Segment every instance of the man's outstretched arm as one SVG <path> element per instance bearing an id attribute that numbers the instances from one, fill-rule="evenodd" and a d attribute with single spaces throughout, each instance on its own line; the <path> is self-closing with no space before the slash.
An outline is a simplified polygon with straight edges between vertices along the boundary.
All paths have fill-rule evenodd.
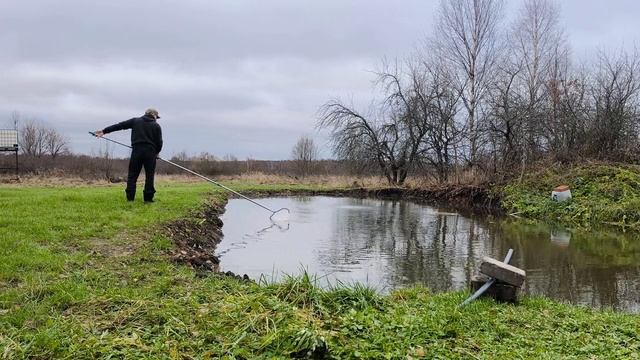
<path id="1" fill-rule="evenodd" d="M 101 137 L 106 134 L 116 131 L 128 129 L 132 128 L 133 122 L 135 118 L 130 119 L 107 127 L 101 130 L 99 130 L 95 131 L 96 136 Z"/>

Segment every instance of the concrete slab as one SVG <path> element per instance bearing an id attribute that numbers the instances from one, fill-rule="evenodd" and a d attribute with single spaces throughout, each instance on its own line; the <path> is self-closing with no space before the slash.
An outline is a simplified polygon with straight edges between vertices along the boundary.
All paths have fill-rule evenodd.
<path id="1" fill-rule="evenodd" d="M 480 269 L 480 272 L 486 275 L 506 283 L 519 287 L 522 285 L 526 277 L 526 272 L 523 270 L 498 260 L 487 257 L 483 257 Z"/>

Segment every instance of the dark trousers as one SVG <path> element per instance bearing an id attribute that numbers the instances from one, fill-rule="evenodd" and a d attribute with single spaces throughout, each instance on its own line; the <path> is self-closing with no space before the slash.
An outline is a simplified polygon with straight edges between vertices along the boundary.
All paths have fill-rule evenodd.
<path id="1" fill-rule="evenodd" d="M 153 200 L 155 191 L 154 184 L 154 179 L 157 154 L 153 146 L 140 145 L 133 147 L 129 164 L 127 186 L 125 191 L 126 193 L 127 199 L 131 201 L 135 199 L 136 187 L 137 180 L 142 169 L 144 166 L 145 172 L 144 200 L 149 201 Z"/>

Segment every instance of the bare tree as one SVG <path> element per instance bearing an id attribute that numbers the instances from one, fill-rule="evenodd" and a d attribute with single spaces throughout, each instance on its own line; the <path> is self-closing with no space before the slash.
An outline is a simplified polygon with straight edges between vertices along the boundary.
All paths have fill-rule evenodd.
<path id="1" fill-rule="evenodd" d="M 384 71 L 380 72 L 378 81 L 387 96 L 381 107 L 391 121 L 387 128 L 393 131 L 393 145 L 391 149 L 389 158 L 393 160 L 391 168 L 392 175 L 396 166 L 400 175 L 397 184 L 403 184 L 409 172 L 421 164 L 424 153 L 423 148 L 425 144 L 424 139 L 433 128 L 433 106 L 432 102 L 437 95 L 434 90 L 428 70 L 427 63 L 410 59 L 404 69 L 398 66 L 397 62 L 392 66 L 385 64 Z"/>
<path id="2" fill-rule="evenodd" d="M 630 54 L 622 51 L 616 56 L 610 56 L 601 52 L 595 67 L 594 81 L 591 91 L 591 95 L 593 103 L 592 118 L 590 122 L 589 145 L 589 151 L 598 158 L 615 159 L 631 151 L 635 152 L 638 144 L 638 130 L 640 111 L 639 103 L 640 89 L 640 58 L 637 50 Z"/>
<path id="3" fill-rule="evenodd" d="M 69 140 L 55 129 L 47 126 L 41 122 L 34 119 L 29 119 L 22 122 L 19 133 L 20 139 L 19 139 L 22 152 L 26 155 L 31 157 L 40 158 L 48 153 L 54 159 L 60 155 L 65 154 L 69 152 Z M 14 113 L 14 121 L 17 123 L 20 118 L 20 114 Z"/>
<path id="4" fill-rule="evenodd" d="M 180 162 L 184 163 L 188 161 L 189 159 L 189 155 L 184 150 L 175 154 L 171 157 L 171 161 L 176 162 Z"/>
<path id="5" fill-rule="evenodd" d="M 503 44 L 500 26 L 503 0 L 442 0 L 437 25 L 422 55 L 407 62 L 410 71 L 388 66 L 378 74 L 378 84 L 383 86 L 383 102 L 373 103 L 369 112 L 363 113 L 338 101 L 330 101 L 322 108 L 319 125 L 331 129 L 335 154 L 344 162 L 370 168 L 377 167 L 391 184 L 402 184 L 409 173 L 417 166 L 434 172 L 439 181 L 447 181 L 450 169 L 464 159 L 477 176 L 476 169 L 493 170 L 493 174 L 512 175 L 519 165 L 522 175 L 532 162 L 547 159 L 566 161 L 583 157 L 616 160 L 635 160 L 639 158 L 634 151 L 640 144 L 640 58 L 637 52 L 609 56 L 601 54 L 594 67 L 588 70 L 574 68 L 569 59 L 569 47 L 559 20 L 559 6 L 551 0 L 525 0 L 516 20 L 509 28 L 509 45 Z"/>
<path id="6" fill-rule="evenodd" d="M 546 120 L 542 122 L 544 140 L 547 145 L 546 151 L 557 160 L 568 162 L 585 155 L 583 145 L 588 143 L 587 134 L 587 121 L 591 106 L 589 102 L 587 91 L 588 87 L 588 76 L 585 70 L 568 69 L 561 66 L 554 66 L 553 72 L 546 85 L 550 106 L 547 111 L 548 114 Z"/>
<path id="7" fill-rule="evenodd" d="M 549 0 L 525 0 L 518 17 L 514 24 L 510 43 L 513 49 L 512 55 L 522 66 L 512 90 L 521 92 L 523 97 L 526 101 L 526 112 L 524 116 L 524 140 L 522 144 L 521 154 L 522 172 L 524 172 L 528 161 L 535 159 L 536 154 L 542 150 L 543 131 L 545 122 L 550 121 L 547 117 L 557 115 L 552 109 L 557 107 L 554 85 L 559 83 L 567 71 L 568 61 L 568 51 L 563 30 L 559 24 L 559 5 Z"/>
<path id="8" fill-rule="evenodd" d="M 402 116 L 398 114 L 380 115 L 376 116 L 364 115 L 344 105 L 338 101 L 331 101 L 324 105 L 321 111 L 320 126 L 331 129 L 334 153 L 339 159 L 350 161 L 361 167 L 373 166 L 378 167 L 391 185 L 402 185 L 408 173 L 410 164 L 406 158 L 408 154 L 403 150 L 408 147 L 405 143 L 407 139 L 402 132 L 400 124 Z"/>
<path id="9" fill-rule="evenodd" d="M 564 33 L 559 24 L 559 6 L 554 2 L 547 0 L 526 0 L 521 8 L 519 16 L 513 26 L 513 32 L 512 40 L 514 56 L 522 62 L 522 70 L 519 75 L 523 80 L 530 107 L 537 106 L 543 95 L 545 83 L 552 75 L 561 61 L 566 61 L 568 51 L 566 47 Z"/>
<path id="10" fill-rule="evenodd" d="M 304 177 L 312 173 L 314 169 L 314 165 L 318 158 L 318 150 L 312 138 L 308 136 L 301 136 L 292 149 L 291 157 L 294 162 L 297 173 Z"/>
<path id="11" fill-rule="evenodd" d="M 225 154 L 223 157 L 222 168 L 222 172 L 226 174 L 240 174 L 242 171 L 241 161 L 238 160 L 237 156 L 236 156 L 232 154 Z"/>
<path id="12" fill-rule="evenodd" d="M 23 122 L 19 133 L 21 150 L 26 156 L 41 158 L 46 152 L 46 147 L 45 143 L 46 133 L 46 128 L 36 120 L 30 119 Z"/>
<path id="13" fill-rule="evenodd" d="M 452 78 L 446 71 L 446 69 L 433 64 L 423 63 L 426 77 L 422 85 L 424 93 L 429 95 L 420 97 L 428 101 L 425 105 L 424 115 L 427 119 L 428 130 L 423 140 L 424 147 L 420 149 L 420 155 L 436 169 L 438 182 L 446 182 L 449 178 L 450 169 L 457 161 L 455 149 L 461 138 L 463 126 L 457 123 L 456 118 L 459 107 L 460 94 L 456 89 Z"/>
<path id="14" fill-rule="evenodd" d="M 493 154 L 494 173 L 498 173 L 498 168 L 509 171 L 516 165 L 520 158 L 520 151 L 522 147 L 524 122 L 523 120 L 526 110 L 526 103 L 520 92 L 513 90 L 515 86 L 516 78 L 522 69 L 521 62 L 503 65 L 491 88 L 491 94 L 489 104 L 490 114 L 488 124 L 489 135 L 491 139 Z"/>
<path id="15" fill-rule="evenodd" d="M 391 185 L 403 185 L 410 171 L 415 168 L 420 160 L 420 152 L 423 140 L 429 130 L 428 121 L 429 104 L 431 96 L 423 85 L 424 78 L 414 68 L 404 72 L 396 63 L 393 67 L 386 65 L 384 70 L 378 74 L 378 82 L 385 95 L 382 102 L 374 105 L 373 109 L 365 115 L 337 101 L 330 101 L 321 108 L 319 126 L 331 129 L 335 155 L 341 159 L 366 167 L 377 167 Z"/>
<path id="16" fill-rule="evenodd" d="M 220 172 L 219 159 L 214 155 L 208 152 L 204 151 L 199 154 L 191 159 L 192 161 L 191 166 L 193 166 L 195 171 L 205 174 L 212 175 L 216 175 Z"/>
<path id="17" fill-rule="evenodd" d="M 482 102 L 493 74 L 498 57 L 499 25 L 502 15 L 502 0 L 442 0 L 436 29 L 432 42 L 438 55 L 450 68 L 453 75 L 465 109 L 467 113 L 467 130 L 469 141 L 469 158 L 471 165 L 475 165 L 477 158 L 479 139 L 479 125 Z"/>
<path id="18" fill-rule="evenodd" d="M 69 152 L 69 143 L 68 139 L 51 127 L 50 129 L 44 130 L 44 147 L 46 152 L 54 159 L 61 154 L 65 154 Z"/>
<path id="19" fill-rule="evenodd" d="M 99 164 L 100 169 L 106 179 L 110 181 L 114 178 L 114 160 L 113 151 L 111 147 L 110 142 L 104 142 L 104 148 L 100 147 L 98 154 Z"/>

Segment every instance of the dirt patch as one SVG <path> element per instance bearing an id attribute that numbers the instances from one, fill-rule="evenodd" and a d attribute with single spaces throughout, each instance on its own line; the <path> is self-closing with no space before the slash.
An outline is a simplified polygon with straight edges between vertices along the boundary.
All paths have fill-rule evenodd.
<path id="1" fill-rule="evenodd" d="M 114 241 L 113 239 L 93 238 L 88 239 L 87 244 L 90 250 L 90 254 L 105 257 L 120 257 L 129 256 L 136 252 L 141 246 L 139 238 L 126 235 L 121 235 Z"/>
<path id="2" fill-rule="evenodd" d="M 172 259 L 178 263 L 187 264 L 197 269 L 202 269 L 212 271 L 217 271 L 219 260 L 214 254 L 217 244 L 222 240 L 222 228 L 223 224 L 219 217 L 224 213 L 224 207 L 226 203 L 219 204 L 211 203 L 206 203 L 201 209 L 187 218 L 181 219 L 173 222 L 166 226 L 166 231 L 173 242 L 175 246 L 171 254 Z"/>

